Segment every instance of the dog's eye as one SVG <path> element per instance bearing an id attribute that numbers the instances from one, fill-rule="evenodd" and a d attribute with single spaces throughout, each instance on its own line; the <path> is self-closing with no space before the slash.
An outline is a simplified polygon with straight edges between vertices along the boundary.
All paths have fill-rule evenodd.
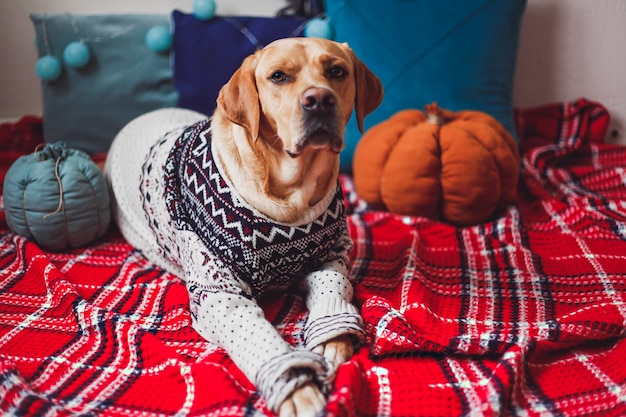
<path id="1" fill-rule="evenodd" d="M 285 81 L 287 80 L 287 76 L 284 72 L 280 71 L 274 71 L 270 77 L 271 80 L 276 83 L 280 83 Z"/>
<path id="2" fill-rule="evenodd" d="M 343 78 L 347 73 L 347 71 L 343 68 L 339 66 L 334 66 L 329 69 L 329 73 L 332 78 L 338 78 L 336 79 Z"/>

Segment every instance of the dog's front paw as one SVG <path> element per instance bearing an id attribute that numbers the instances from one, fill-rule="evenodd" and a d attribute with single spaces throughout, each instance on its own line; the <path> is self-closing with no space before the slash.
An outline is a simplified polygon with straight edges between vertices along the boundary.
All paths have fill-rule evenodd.
<path id="1" fill-rule="evenodd" d="M 352 356 L 354 352 L 354 346 L 351 337 L 347 335 L 341 335 L 319 345 L 313 349 L 313 352 L 323 355 L 330 367 L 333 374 L 334 374 L 339 366 L 349 360 Z"/>
<path id="2" fill-rule="evenodd" d="M 325 397 L 314 383 L 307 383 L 293 392 L 281 405 L 279 409 L 279 417 L 315 417 L 321 415 L 326 404 Z"/>

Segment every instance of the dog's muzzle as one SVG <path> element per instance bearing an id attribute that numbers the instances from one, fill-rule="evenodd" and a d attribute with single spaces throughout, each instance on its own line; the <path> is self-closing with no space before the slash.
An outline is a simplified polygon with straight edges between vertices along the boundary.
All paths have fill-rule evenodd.
<path id="1" fill-rule="evenodd" d="M 303 116 L 303 130 L 301 138 L 295 146 L 295 152 L 288 152 L 290 156 L 295 157 L 307 147 L 314 148 L 329 148 L 333 151 L 339 153 L 343 148 L 343 131 L 337 103 L 337 98 L 333 92 L 328 89 L 321 87 L 310 87 L 302 94 L 300 102 Z"/>

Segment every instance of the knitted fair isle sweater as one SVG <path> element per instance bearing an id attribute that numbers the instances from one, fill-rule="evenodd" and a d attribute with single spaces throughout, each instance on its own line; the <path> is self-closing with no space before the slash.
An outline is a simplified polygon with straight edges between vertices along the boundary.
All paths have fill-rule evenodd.
<path id="1" fill-rule="evenodd" d="M 353 294 L 352 285 L 347 279 L 349 255 L 352 243 L 347 231 L 342 194 L 338 184 L 319 204 L 312 208 L 305 221 L 295 224 L 277 223 L 247 204 L 222 173 L 217 158 L 212 158 L 210 126 L 208 119 L 166 137 L 152 148 L 142 170 L 141 188 L 144 208 L 160 247 L 159 252 L 170 263 L 176 264 L 183 272 L 189 294 L 194 327 L 204 338 L 224 348 L 238 366 L 263 394 L 270 409 L 276 411 L 285 398 L 306 382 L 313 380 L 328 391 L 335 372 L 321 355 L 311 352 L 312 348 L 339 335 L 348 334 L 363 341 L 362 319 L 351 302 Z M 295 348 L 288 344 L 266 319 L 255 299 L 270 290 L 285 289 L 301 281 L 308 289 L 306 302 L 309 310 L 304 336 L 306 347 Z"/>

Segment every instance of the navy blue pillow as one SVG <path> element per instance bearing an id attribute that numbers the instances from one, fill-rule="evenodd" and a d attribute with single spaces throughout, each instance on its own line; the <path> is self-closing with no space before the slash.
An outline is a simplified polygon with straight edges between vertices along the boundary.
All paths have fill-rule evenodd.
<path id="1" fill-rule="evenodd" d="M 173 11 L 174 31 L 174 82 L 179 95 L 179 107 L 188 108 L 209 115 L 213 113 L 219 91 L 241 64 L 245 57 L 275 40 L 287 37 L 302 36 L 306 18 L 297 16 L 265 17 L 218 16 L 206 21 L 200 20 L 189 14 Z"/>
<path id="2" fill-rule="evenodd" d="M 526 0 L 393 0 L 382 2 L 378 0 L 325 0 L 326 9 L 337 41 L 347 42 L 357 55 L 382 80 L 385 96 L 380 107 L 364 120 L 366 129 L 388 118 L 398 111 L 411 108 L 422 109 L 424 105 L 436 101 L 441 107 L 454 111 L 467 109 L 486 112 L 496 118 L 516 138 L 513 115 L 512 94 L 520 27 Z M 361 136 L 353 116 L 347 128 L 346 138 L 347 146 L 341 155 L 341 169 L 351 171 L 353 152 Z"/>

